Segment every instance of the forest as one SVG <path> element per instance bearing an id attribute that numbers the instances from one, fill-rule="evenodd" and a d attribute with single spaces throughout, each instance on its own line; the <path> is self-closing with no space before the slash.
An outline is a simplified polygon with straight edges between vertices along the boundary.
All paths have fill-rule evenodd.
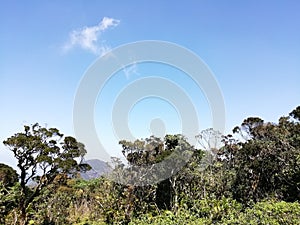
<path id="1" fill-rule="evenodd" d="M 25 126 L 23 131 L 15 134 L 3 141 L 7 151 L 12 152 L 16 161 L 17 168 L 1 163 L 0 168 L 0 224 L 18 225 L 37 224 L 51 225 L 60 224 L 93 225 L 116 224 L 144 225 L 149 224 L 164 224 L 168 225 L 187 224 L 193 225 L 210 224 L 292 224 L 300 224 L 300 105 L 287 115 L 279 118 L 277 122 L 268 122 L 256 117 L 249 117 L 233 129 L 231 134 L 223 135 L 212 129 L 206 129 L 196 135 L 200 148 L 191 145 L 182 134 L 168 134 L 162 139 L 152 136 L 134 141 L 120 140 L 122 152 L 128 163 L 124 164 L 119 158 L 113 158 L 108 164 L 110 169 L 107 175 L 92 179 L 82 179 L 81 174 L 93 168 L 84 159 L 86 152 L 84 144 L 79 142 L 73 137 L 64 135 L 56 128 L 49 128 L 36 124 Z M 167 177 L 154 184 L 146 183 L 150 176 L 161 176 L 158 172 L 151 171 L 152 165 L 159 165 L 168 159 L 168 166 L 174 168 Z M 169 168 L 159 167 L 158 171 L 164 174 Z M 139 180 L 130 178 L 135 174 L 139 174 Z M 118 177 L 122 177 L 123 182 L 116 182 Z M 188 157 L 188 162 L 182 160 Z"/>

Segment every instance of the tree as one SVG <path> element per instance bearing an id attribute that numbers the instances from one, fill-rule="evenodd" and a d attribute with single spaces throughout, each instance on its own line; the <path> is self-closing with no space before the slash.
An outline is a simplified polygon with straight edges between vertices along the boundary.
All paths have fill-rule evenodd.
<path id="1" fill-rule="evenodd" d="M 176 135 L 166 135 L 164 140 L 153 136 L 144 140 L 137 140 L 133 142 L 122 140 L 120 143 L 123 149 L 123 154 L 130 164 L 129 168 L 132 172 L 136 166 L 141 171 L 141 165 L 151 165 L 160 163 L 165 160 L 170 160 L 162 166 L 160 164 L 159 170 L 153 170 L 155 171 L 152 175 L 162 174 L 167 171 L 170 172 L 170 176 L 156 184 L 155 193 L 153 197 L 150 201 L 154 199 L 156 206 L 160 209 L 172 209 L 176 210 L 179 200 L 179 190 L 183 185 L 178 184 L 185 181 L 183 176 L 179 176 L 179 171 L 187 162 L 183 159 L 188 155 L 190 156 L 197 151 L 193 146 L 189 144 L 183 135 L 178 134 Z M 147 196 L 147 200 L 149 195 L 140 191 L 141 187 L 133 187 L 133 193 L 139 193 L 139 195 Z M 150 174 L 149 170 L 145 170 L 143 177 L 147 178 L 146 176 Z M 144 187 L 144 190 L 151 191 L 153 192 L 153 188 L 149 187 Z"/>
<path id="2" fill-rule="evenodd" d="M 17 191 L 17 184 L 14 188 L 15 183 L 16 185 L 18 181 L 18 175 L 16 171 L 11 167 L 5 164 L 0 163 L 0 216 L 0 224 L 4 223 L 4 218 L 9 212 L 9 211 L 13 209 L 16 205 L 15 199 Z"/>
<path id="3" fill-rule="evenodd" d="M 300 109 L 299 107 L 290 113 L 289 117 L 280 117 L 278 124 L 263 121 L 262 119 L 256 117 L 252 117 L 245 119 L 241 126 L 234 128 L 233 132 L 240 135 L 245 139 L 239 139 L 233 140 L 231 135 L 224 138 L 225 147 L 222 149 L 222 153 L 228 164 L 235 170 L 236 176 L 232 189 L 234 197 L 241 201 L 246 202 L 250 199 L 256 202 L 264 198 L 274 196 L 278 199 L 289 201 L 300 200 L 300 144 L 299 140 L 300 126 L 298 115 Z"/>
<path id="4" fill-rule="evenodd" d="M 60 133 L 58 129 L 41 127 L 38 123 L 31 126 L 24 126 L 24 132 L 18 133 L 12 136 L 3 142 L 14 155 L 17 160 L 17 166 L 20 171 L 20 183 L 21 193 L 19 197 L 19 205 L 18 207 L 20 218 L 19 224 L 28 224 L 28 217 L 27 213 L 31 204 L 35 198 L 40 194 L 42 189 L 43 189 L 53 182 L 55 178 L 58 174 L 65 174 L 69 176 L 74 176 L 81 170 L 90 169 L 88 165 L 82 163 L 83 157 L 86 153 L 85 146 L 72 137 L 64 137 L 64 135 Z M 34 181 L 36 186 L 31 190 L 28 189 L 28 183 Z"/>
<path id="5" fill-rule="evenodd" d="M 212 128 L 208 128 L 200 132 L 196 137 L 201 149 L 203 150 L 205 154 L 201 162 L 202 169 L 204 169 L 208 166 L 213 164 L 214 160 L 216 160 L 218 151 L 221 147 L 222 143 L 222 136 L 221 132 L 217 131 Z"/>
<path id="6" fill-rule="evenodd" d="M 8 187 L 14 185 L 18 180 L 18 175 L 16 171 L 11 167 L 5 164 L 1 163 L 0 164 L 0 182 L 6 187 Z"/>

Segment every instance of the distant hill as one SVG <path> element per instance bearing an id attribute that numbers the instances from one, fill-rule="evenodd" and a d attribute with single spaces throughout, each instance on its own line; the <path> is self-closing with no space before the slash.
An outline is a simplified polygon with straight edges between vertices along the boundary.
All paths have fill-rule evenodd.
<path id="1" fill-rule="evenodd" d="M 107 163 L 101 160 L 97 159 L 93 159 L 89 160 L 86 160 L 85 163 L 89 164 L 92 168 L 92 169 L 86 172 L 81 172 L 81 177 L 86 180 L 87 180 L 100 177 L 102 175 L 109 172 L 110 170 L 110 169 L 107 164 Z"/>

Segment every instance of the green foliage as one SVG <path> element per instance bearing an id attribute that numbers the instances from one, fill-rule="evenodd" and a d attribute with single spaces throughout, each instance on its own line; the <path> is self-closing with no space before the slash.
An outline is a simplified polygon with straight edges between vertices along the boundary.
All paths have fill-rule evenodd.
<path id="1" fill-rule="evenodd" d="M 123 154 L 127 159 L 130 164 L 129 167 L 124 169 L 122 175 L 126 177 L 126 175 L 130 178 L 134 176 L 140 180 L 136 181 L 142 183 L 142 179 L 147 179 L 151 176 L 162 177 L 166 174 L 170 174 L 170 177 L 163 180 L 156 185 L 149 186 L 142 188 L 135 185 L 136 183 L 129 180 L 133 187 L 132 193 L 140 202 L 144 202 L 150 205 L 155 205 L 160 209 L 171 209 L 177 207 L 179 199 L 179 191 L 184 185 L 183 174 L 177 173 L 177 171 L 173 172 L 175 168 L 180 168 L 186 164 L 184 160 L 185 158 L 190 157 L 198 151 L 194 147 L 189 144 L 184 136 L 178 134 L 176 135 L 166 135 L 163 140 L 152 136 L 143 140 L 137 140 L 133 142 L 125 141 L 126 140 L 120 141 L 123 149 Z M 149 165 L 153 165 L 154 163 L 156 167 L 149 167 Z M 160 164 L 163 160 L 165 164 Z M 201 154 L 197 154 L 197 156 L 202 156 Z M 135 209 L 140 207 L 134 207 Z"/>
<path id="2" fill-rule="evenodd" d="M 187 211 L 184 207 L 176 214 L 170 211 L 163 211 L 159 216 L 155 216 L 148 214 L 133 220 L 130 225 L 162 224 L 167 225 L 187 224 L 192 225 L 201 225 L 216 224 L 229 225 L 238 224 L 245 225 L 249 224 L 258 225 L 270 225 L 268 224 L 280 225 L 284 224 L 289 225 L 295 225 L 300 224 L 299 217 L 300 219 L 300 204 L 296 202 L 295 203 L 279 202 L 272 201 L 260 202 L 250 208 L 243 209 L 242 205 L 231 199 L 224 198 L 220 200 L 206 199 L 195 202 L 193 209 Z"/>
<path id="3" fill-rule="evenodd" d="M 200 200 L 194 200 L 192 206 L 189 211 L 192 214 L 198 218 L 204 218 L 209 220 L 213 222 L 215 222 L 229 218 L 238 216 L 242 208 L 242 205 L 234 200 L 227 198 L 223 197 L 219 200 L 214 198 L 208 198 Z"/>
<path id="4" fill-rule="evenodd" d="M 152 216 L 151 214 L 144 215 L 143 217 L 137 219 L 133 219 L 129 224 L 130 225 L 143 225 L 154 224 L 173 225 L 183 224 L 192 225 L 211 224 L 211 221 L 207 219 L 203 218 L 198 218 L 194 216 L 193 216 L 187 211 L 182 211 L 176 215 L 171 211 L 163 211 L 160 215 L 156 216 Z"/>
<path id="5" fill-rule="evenodd" d="M 163 140 L 152 136 L 148 138 L 132 142 L 120 141 L 124 154 L 130 165 L 125 165 L 117 158 L 113 159 L 113 170 L 110 174 L 113 178 L 139 174 L 141 180 L 165 173 L 170 169 L 182 168 L 172 173 L 170 177 L 154 185 L 137 186 L 134 180 L 126 186 L 103 177 L 86 181 L 78 178 L 78 171 L 88 169 L 89 166 L 80 164 L 85 153 L 84 145 L 78 142 L 72 137 L 65 137 L 55 128 L 44 128 L 36 124 L 31 127 L 25 126 L 25 132 L 16 134 L 4 142 L 16 157 L 20 173 L 19 183 L 15 170 L 0 163 L 0 224 L 53 224 L 57 225 L 70 224 L 84 225 L 127 224 L 135 225 L 157 224 L 176 225 L 180 224 L 201 225 L 218 224 L 222 225 L 237 224 L 250 224 L 259 225 L 275 224 L 300 225 L 300 107 L 296 107 L 287 117 L 281 117 L 277 124 L 265 122 L 261 118 L 253 117 L 245 119 L 241 125 L 235 128 L 233 134 L 221 137 L 219 133 L 211 129 L 203 130 L 197 137 L 202 150 L 194 148 L 183 135 L 166 135 Z M 219 138 L 223 138 L 224 146 L 219 145 Z M 30 180 L 36 181 L 35 185 L 28 186 Z M 166 167 L 156 166 L 167 161 Z M 181 159 L 186 157 L 190 158 L 188 163 Z"/>
<path id="6" fill-rule="evenodd" d="M 275 225 L 279 225 L 283 224 L 290 225 L 295 225 L 300 224 L 300 204 L 297 202 L 289 203 L 282 201 L 280 202 L 269 201 L 265 202 L 260 202 L 255 204 L 253 208 L 247 208 L 238 221 L 244 222 L 240 224 L 257 224 L 266 225 L 270 224 Z"/>
<path id="7" fill-rule="evenodd" d="M 17 206 L 17 198 L 16 198 L 20 192 L 18 192 L 19 188 L 19 186 L 17 183 L 18 179 L 18 175 L 16 171 L 14 169 L 7 165 L 0 163 L 0 223 L 4 223 L 4 218 L 13 208 Z"/>
<path id="8" fill-rule="evenodd" d="M 63 135 L 55 128 L 47 128 L 41 127 L 38 123 L 31 126 L 24 126 L 24 132 L 18 133 L 9 138 L 3 142 L 14 155 L 17 161 L 17 165 L 20 171 L 20 182 L 21 192 L 18 200 L 19 224 L 28 224 L 28 213 L 35 198 L 39 196 L 42 190 L 53 182 L 57 175 L 62 174 L 74 175 L 83 168 L 89 169 L 89 167 L 84 165 L 82 167 L 80 164 L 86 152 L 84 145 L 76 141 L 76 139 L 72 137 L 65 137 L 63 140 Z M 35 181 L 35 187 L 29 190 L 27 186 L 30 181 Z"/>
<path id="9" fill-rule="evenodd" d="M 16 171 L 11 167 L 2 163 L 0 163 L 0 182 L 6 187 L 13 186 L 18 180 L 18 175 Z"/>
<path id="10" fill-rule="evenodd" d="M 226 163 L 230 166 L 228 167 L 236 172 L 236 177 L 232 187 L 233 196 L 241 201 L 246 202 L 251 200 L 256 202 L 267 197 L 275 197 L 282 200 L 291 201 L 300 200 L 300 144 L 299 140 L 300 126 L 299 121 L 290 117 L 281 117 L 278 124 L 270 123 L 264 123 L 260 118 L 249 118 L 244 121 L 241 126 L 234 129 L 234 132 L 240 134 L 244 141 L 233 140 L 230 135 L 225 138 L 225 146 L 219 154 L 226 159 Z M 292 115 L 297 114 L 294 110 Z"/>
<path id="11" fill-rule="evenodd" d="M 15 183 L 14 186 L 10 186 L 8 187 L 1 182 L 0 183 L 0 224 L 5 223 L 5 218 L 11 213 L 11 217 L 14 217 L 11 212 L 15 210 L 17 208 L 18 204 L 18 199 L 21 193 L 20 183 Z M 8 224 L 11 224 L 11 220 L 9 219 L 6 220 Z M 14 219 L 16 218 L 12 218 L 12 222 Z"/>

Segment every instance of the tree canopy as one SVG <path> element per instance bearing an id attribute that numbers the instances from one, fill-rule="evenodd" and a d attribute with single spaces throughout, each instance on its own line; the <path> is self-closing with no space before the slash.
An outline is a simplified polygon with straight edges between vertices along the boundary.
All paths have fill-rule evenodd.
<path id="1" fill-rule="evenodd" d="M 18 180 L 18 175 L 16 171 L 11 167 L 5 164 L 1 163 L 0 164 L 0 183 L 7 187 L 10 186 L 14 185 Z"/>
<path id="2" fill-rule="evenodd" d="M 71 177 L 76 175 L 78 171 L 85 169 L 89 169 L 88 165 L 82 163 L 83 157 L 86 153 L 86 151 L 83 144 L 77 142 L 75 138 L 69 136 L 65 137 L 61 134 L 57 128 L 50 128 L 42 127 L 37 123 L 31 126 L 24 126 L 24 132 L 17 133 L 3 142 L 14 155 L 17 161 L 17 166 L 20 171 L 20 197 L 19 202 L 20 224 L 27 224 L 27 208 L 40 193 L 42 189 L 46 187 L 53 182 L 57 175 L 64 174 Z M 29 191 L 27 185 L 33 181 L 35 182 L 34 189 Z"/>
<path id="3" fill-rule="evenodd" d="M 280 117 L 277 122 L 268 122 L 258 117 L 248 117 L 228 135 L 223 135 L 210 128 L 195 134 L 198 141 L 198 147 L 193 146 L 182 134 L 168 134 L 163 139 L 152 136 L 134 141 L 120 140 L 122 152 L 128 163 L 123 163 L 119 158 L 113 158 L 109 176 L 84 181 L 79 175 L 80 171 L 90 169 L 88 165 L 83 164 L 83 158 L 86 152 L 84 145 L 72 137 L 65 137 L 55 128 L 46 128 L 36 124 L 24 127 L 24 131 L 16 134 L 4 141 L 8 150 L 12 151 L 17 161 L 19 175 L 9 166 L 0 163 L 0 224 L 74 224 L 78 225 L 89 224 L 93 225 L 116 224 L 132 225 L 145 224 L 188 224 L 192 225 L 205 224 L 264 224 L 283 224 L 292 225 L 299 224 L 300 208 L 300 105 L 287 115 Z M 145 183 L 146 180 L 167 173 L 168 177 L 161 179 L 156 183 Z M 130 182 L 118 183 L 115 178 L 119 176 Z M 129 177 L 138 175 L 134 180 Z"/>

